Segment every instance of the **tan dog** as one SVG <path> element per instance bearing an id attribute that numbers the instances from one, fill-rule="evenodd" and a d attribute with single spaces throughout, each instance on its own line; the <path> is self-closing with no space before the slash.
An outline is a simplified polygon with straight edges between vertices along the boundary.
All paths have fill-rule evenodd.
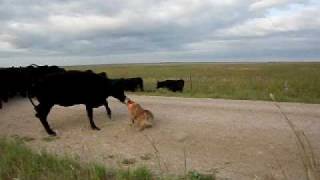
<path id="1" fill-rule="evenodd" d="M 133 125 L 134 124 L 138 127 L 140 131 L 145 130 L 143 129 L 148 128 L 152 127 L 152 122 L 154 118 L 153 114 L 148 110 L 143 109 L 140 105 L 131 100 L 128 100 L 127 102 L 128 110 L 130 114 L 130 118 Z"/>

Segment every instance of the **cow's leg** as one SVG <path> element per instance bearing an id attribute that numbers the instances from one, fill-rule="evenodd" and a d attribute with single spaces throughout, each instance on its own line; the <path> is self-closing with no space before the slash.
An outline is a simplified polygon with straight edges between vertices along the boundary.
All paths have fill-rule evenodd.
<path id="1" fill-rule="evenodd" d="M 143 84 L 144 83 L 140 83 L 140 90 L 143 91 L 144 91 Z"/>
<path id="2" fill-rule="evenodd" d="M 92 129 L 96 130 L 100 130 L 100 128 L 98 128 L 95 124 L 93 120 L 93 108 L 87 105 L 86 104 L 86 109 L 90 124 Z"/>
<path id="3" fill-rule="evenodd" d="M 105 106 L 109 119 L 111 119 L 111 110 L 108 105 L 108 102 L 106 101 L 105 100 L 104 105 Z"/>
<path id="4" fill-rule="evenodd" d="M 2 100 L 7 103 L 9 98 L 7 94 L 3 97 L 2 96 Z"/>
<path id="5" fill-rule="evenodd" d="M 37 113 L 36 115 L 40 120 L 47 133 L 52 136 L 56 136 L 56 134 L 50 127 L 47 121 L 47 117 L 52 107 L 52 105 L 47 105 L 39 104 L 36 108 Z"/>

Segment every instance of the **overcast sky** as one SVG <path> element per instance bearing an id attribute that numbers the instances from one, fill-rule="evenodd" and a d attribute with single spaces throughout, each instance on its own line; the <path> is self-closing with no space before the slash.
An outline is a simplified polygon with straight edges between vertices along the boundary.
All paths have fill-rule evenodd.
<path id="1" fill-rule="evenodd" d="M 277 61 L 290 60 L 295 61 L 310 60 L 315 61 L 320 60 L 320 0 L 314 0 L 79 0 L 75 1 L 61 0 L 0 0 L 0 66 L 25 65 L 33 63 L 42 64 L 55 64 L 60 65 L 83 64 L 130 63 L 174 62 L 223 61 Z"/>

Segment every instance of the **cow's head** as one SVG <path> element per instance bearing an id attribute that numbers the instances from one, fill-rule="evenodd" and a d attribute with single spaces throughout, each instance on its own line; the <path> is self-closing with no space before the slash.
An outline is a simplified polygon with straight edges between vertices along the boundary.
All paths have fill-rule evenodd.
<path id="1" fill-rule="evenodd" d="M 123 81 L 119 80 L 112 80 L 111 83 L 111 96 L 117 99 L 123 103 L 125 103 L 125 102 L 127 98 L 124 93 L 124 90 Z"/>

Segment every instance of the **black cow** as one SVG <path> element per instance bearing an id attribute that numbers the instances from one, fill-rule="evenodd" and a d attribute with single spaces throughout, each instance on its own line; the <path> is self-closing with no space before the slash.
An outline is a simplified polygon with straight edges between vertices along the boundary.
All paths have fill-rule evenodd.
<path id="1" fill-rule="evenodd" d="M 3 83 L 3 79 L 2 81 L 4 74 L 4 69 L 2 68 L 0 68 L 0 109 L 2 109 L 2 104 L 4 96 L 4 92 L 5 93 L 3 88 L 4 84 Z"/>
<path id="2" fill-rule="evenodd" d="M 184 80 L 180 79 L 181 80 L 169 80 L 161 81 L 157 81 L 157 89 L 160 88 L 166 88 L 171 91 L 176 92 L 178 91 L 181 92 L 183 91 L 184 84 Z"/>
<path id="3" fill-rule="evenodd" d="M 108 78 L 107 74 L 104 72 L 100 72 L 102 73 L 96 73 L 99 75 L 103 77 Z M 95 73 L 91 70 L 86 70 L 85 72 L 91 73 Z"/>
<path id="4" fill-rule="evenodd" d="M 47 117 L 51 109 L 54 105 L 69 106 L 80 104 L 84 104 L 86 107 L 88 117 L 92 129 L 99 130 L 99 129 L 95 124 L 93 120 L 93 109 L 98 107 L 104 105 L 108 113 L 109 117 L 111 117 L 111 111 L 106 100 L 110 95 L 124 103 L 126 98 L 122 85 L 119 81 L 112 80 L 105 77 L 101 75 L 90 72 L 72 71 L 68 71 L 66 72 L 51 74 L 46 76 L 39 82 L 34 85 L 31 90 L 29 94 L 29 98 L 31 102 L 35 107 L 36 115 L 40 120 L 45 129 L 49 135 L 57 135 L 50 127 L 47 121 Z M 35 105 L 30 97 L 35 97 L 39 101 L 39 105 Z"/>
<path id="5" fill-rule="evenodd" d="M 33 84 L 43 77 L 49 74 L 62 72 L 66 72 L 67 71 L 63 68 L 56 66 L 47 66 L 49 65 L 40 66 L 33 64 L 32 65 L 25 67 L 25 74 L 27 74 L 28 78 L 28 82 L 29 84 Z"/>
<path id="6" fill-rule="evenodd" d="M 9 98 L 19 95 L 23 97 L 26 97 L 27 90 L 31 87 L 31 85 L 40 79 L 44 76 L 51 73 L 64 72 L 66 71 L 64 69 L 57 66 L 47 66 L 29 65 L 31 66 L 23 67 L 16 67 L 4 68 L 0 69 L 0 110 L 2 107 L 2 102 L 7 102 Z"/>
<path id="7" fill-rule="evenodd" d="M 7 102 L 9 97 L 8 80 L 7 78 L 8 74 L 8 70 L 5 68 L 1 68 L 0 71 L 0 109 L 2 109 L 3 104 L 1 103 L 6 102 Z"/>
<path id="8" fill-rule="evenodd" d="M 124 90 L 129 91 L 133 91 L 133 92 L 138 90 L 139 89 L 141 90 L 139 91 L 144 91 L 143 84 L 143 79 L 140 77 L 136 77 L 134 78 L 125 78 L 119 79 L 122 81 L 124 88 Z"/>

